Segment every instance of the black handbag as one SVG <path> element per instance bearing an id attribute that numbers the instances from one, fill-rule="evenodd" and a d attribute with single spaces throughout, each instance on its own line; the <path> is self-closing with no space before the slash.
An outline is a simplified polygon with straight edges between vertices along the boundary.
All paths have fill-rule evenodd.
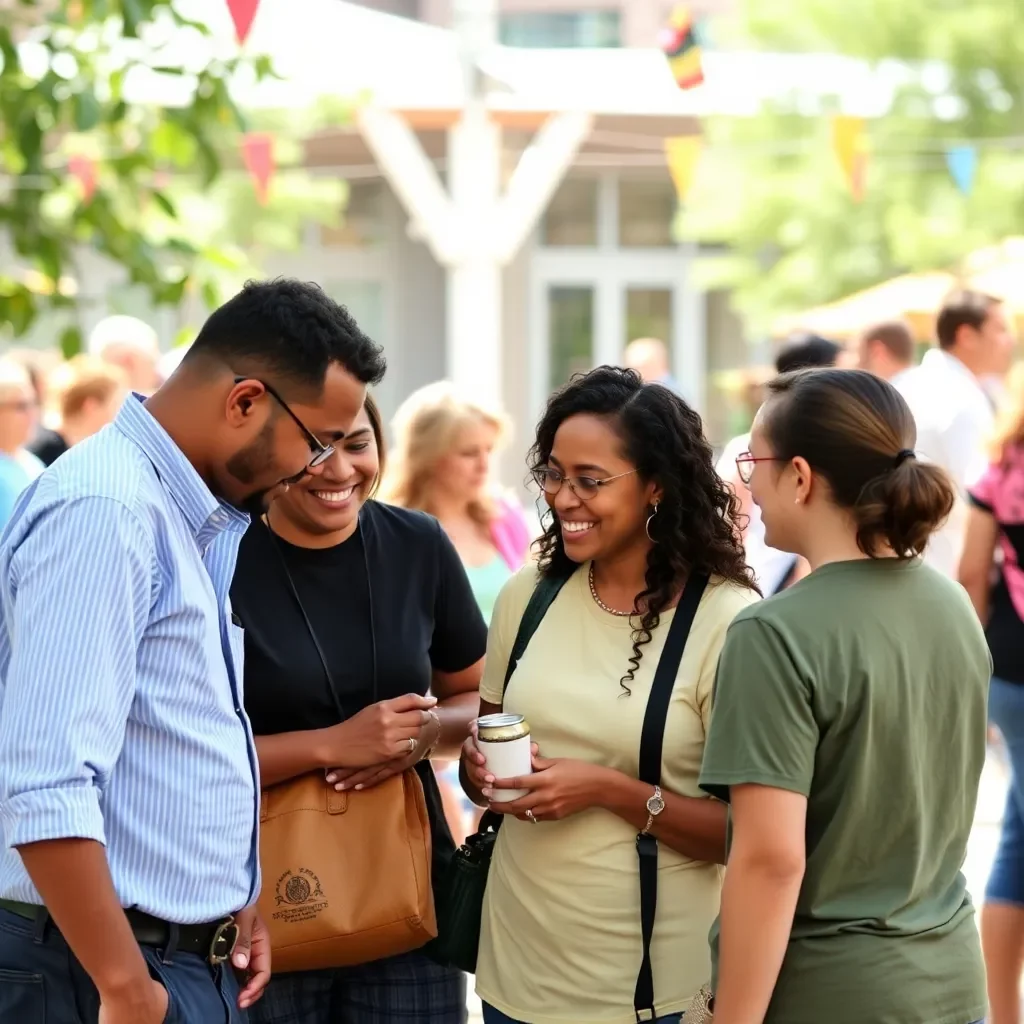
<path id="1" fill-rule="evenodd" d="M 441 885 L 434 889 L 439 937 L 430 944 L 430 954 L 441 963 L 475 974 L 484 895 L 491 858 L 503 816 L 485 811 L 478 831 L 454 854 Z M 665 723 L 679 667 L 696 613 L 710 579 L 696 574 L 689 579 L 677 607 L 656 671 L 644 716 L 639 753 L 639 779 L 654 787 L 660 784 Z M 639 833 L 636 839 L 639 866 L 642 955 L 634 995 L 634 1007 L 638 1021 L 656 1019 L 650 951 L 656 914 L 658 871 L 658 843 L 654 835 Z M 541 619 L 564 584 L 566 579 L 542 579 L 524 613 L 505 675 L 505 688 Z"/>

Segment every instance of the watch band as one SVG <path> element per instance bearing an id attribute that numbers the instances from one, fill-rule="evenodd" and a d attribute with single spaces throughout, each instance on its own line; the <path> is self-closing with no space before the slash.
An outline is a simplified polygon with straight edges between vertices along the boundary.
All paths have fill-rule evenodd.
<path id="1" fill-rule="evenodd" d="M 654 794 L 648 800 L 646 805 L 649 811 L 648 820 L 641 833 L 645 835 L 649 834 L 654 822 L 655 818 L 664 808 L 664 803 L 660 786 L 656 785 Z M 649 806 L 652 799 L 661 802 L 661 807 L 656 813 L 650 811 Z"/>

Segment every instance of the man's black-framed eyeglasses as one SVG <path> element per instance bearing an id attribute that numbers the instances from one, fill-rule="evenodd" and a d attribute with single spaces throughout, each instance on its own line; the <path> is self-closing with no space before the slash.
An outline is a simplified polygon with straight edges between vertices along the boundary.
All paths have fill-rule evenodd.
<path id="1" fill-rule="evenodd" d="M 312 456 L 306 468 L 316 468 L 324 464 L 335 452 L 335 447 L 331 444 L 324 445 L 307 427 L 281 396 L 275 388 L 260 378 L 243 376 L 236 376 L 234 380 L 235 385 L 250 380 L 260 384 L 292 419 L 307 438 Z"/>

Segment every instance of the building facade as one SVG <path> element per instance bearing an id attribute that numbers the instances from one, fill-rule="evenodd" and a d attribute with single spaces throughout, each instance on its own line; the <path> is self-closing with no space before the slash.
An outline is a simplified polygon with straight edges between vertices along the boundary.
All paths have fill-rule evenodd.
<path id="1" fill-rule="evenodd" d="M 499 0 L 499 39 L 504 45 L 552 48 L 596 47 L 646 47 L 656 45 L 658 34 L 679 0 L 536 0 Z M 419 20 L 442 27 L 451 26 L 454 0 L 359 0 L 364 5 L 385 12 Z M 733 0 L 691 0 L 687 5 L 697 18 L 720 14 L 732 8 Z"/>

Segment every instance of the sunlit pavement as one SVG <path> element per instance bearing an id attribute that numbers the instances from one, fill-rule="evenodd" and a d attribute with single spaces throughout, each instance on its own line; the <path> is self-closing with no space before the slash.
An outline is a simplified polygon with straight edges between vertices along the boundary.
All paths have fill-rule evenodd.
<path id="1" fill-rule="evenodd" d="M 1006 792 L 1007 776 L 998 752 L 990 755 L 983 774 L 974 826 L 969 844 L 964 868 L 970 892 L 975 904 L 980 906 L 988 874 L 996 849 Z M 469 1024 L 479 1024 L 482 1020 L 479 1001 L 473 993 L 473 979 L 469 978 Z"/>
<path id="2" fill-rule="evenodd" d="M 980 906 L 989 871 L 996 851 L 1006 794 L 1007 776 L 1000 754 L 990 754 L 983 773 L 974 827 L 969 844 L 964 869 L 970 892 L 975 904 Z"/>

